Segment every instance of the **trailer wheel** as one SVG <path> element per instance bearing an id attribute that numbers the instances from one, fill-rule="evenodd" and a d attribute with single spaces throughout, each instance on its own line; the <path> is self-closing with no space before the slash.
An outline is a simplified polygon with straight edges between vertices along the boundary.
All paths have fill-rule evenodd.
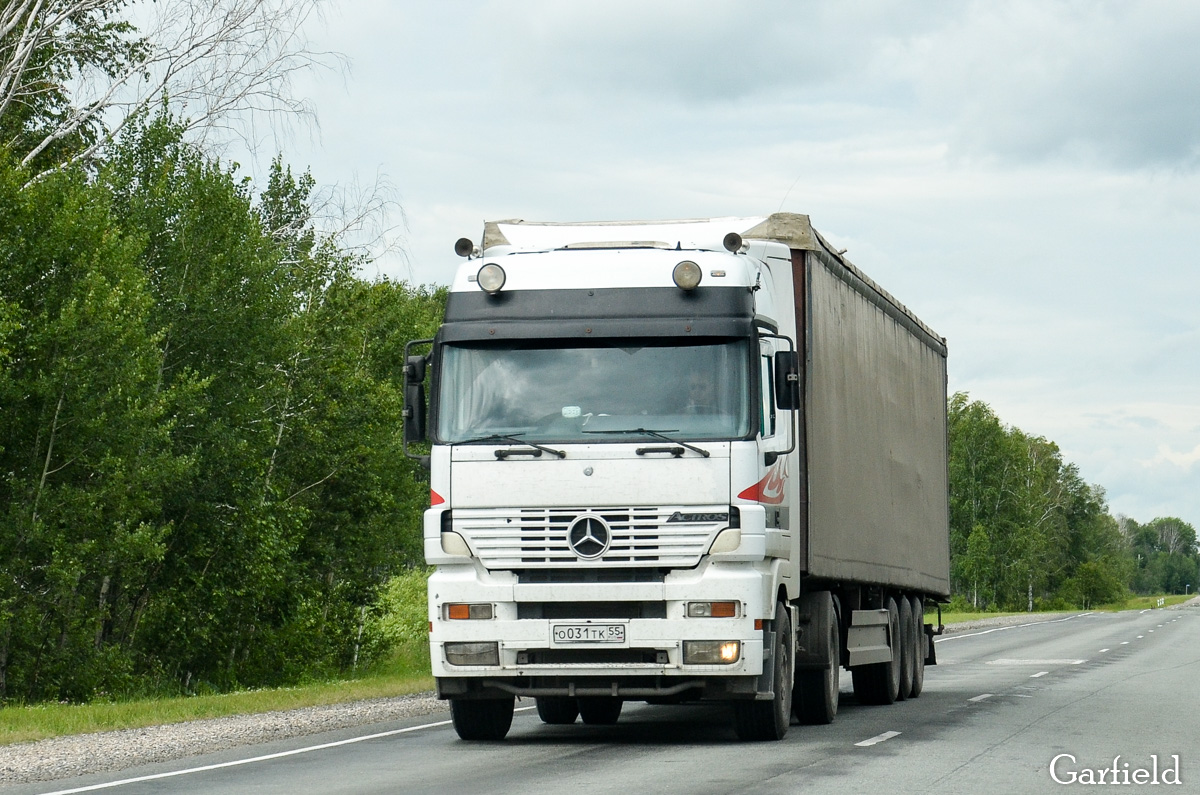
<path id="1" fill-rule="evenodd" d="M 776 614 L 772 661 L 772 687 L 774 695 L 772 701 L 733 701 L 735 730 L 739 738 L 744 741 L 780 740 L 785 736 L 792 716 L 792 691 L 793 679 L 791 662 L 795 644 L 785 603 L 781 602 L 776 605 Z"/>
<path id="2" fill-rule="evenodd" d="M 617 723 L 624 703 L 620 698 L 608 697 L 582 697 L 578 700 L 578 710 L 584 723 L 590 725 L 612 725 Z"/>
<path id="3" fill-rule="evenodd" d="M 908 698 L 912 690 L 916 647 L 911 603 L 907 597 L 901 595 L 898 599 L 900 630 L 900 645 L 901 668 L 897 700 L 904 700 Z"/>
<path id="4" fill-rule="evenodd" d="M 861 703 L 871 705 L 887 705 L 895 702 L 899 693 L 901 658 L 901 638 L 899 610 L 894 599 L 889 596 L 884 605 L 889 614 L 889 636 L 892 649 L 892 660 L 885 662 L 859 666 L 851 669 L 855 693 Z"/>
<path id="5" fill-rule="evenodd" d="M 539 717 L 544 723 L 558 725 L 568 725 L 574 723 L 579 714 L 579 705 L 576 699 L 568 697 L 535 697 L 536 706 Z"/>
<path id="6" fill-rule="evenodd" d="M 514 696 L 509 696 L 505 698 L 480 700 L 468 699 L 450 699 L 452 721 L 456 732 L 462 740 L 503 740 L 511 727 L 514 711 Z"/>
<path id="7" fill-rule="evenodd" d="M 823 725 L 832 723 L 837 712 L 840 688 L 840 632 L 837 615 L 831 596 L 827 595 L 818 609 L 826 614 L 812 624 L 828 627 L 827 650 L 828 667 L 823 669 L 797 669 L 793 693 L 793 709 L 798 720 L 803 724 Z"/>
<path id="8" fill-rule="evenodd" d="M 913 617 L 914 633 L 913 681 L 910 695 L 913 699 L 919 697 L 923 689 L 928 640 L 924 628 L 924 612 L 922 599 L 919 595 L 911 597 Z"/>

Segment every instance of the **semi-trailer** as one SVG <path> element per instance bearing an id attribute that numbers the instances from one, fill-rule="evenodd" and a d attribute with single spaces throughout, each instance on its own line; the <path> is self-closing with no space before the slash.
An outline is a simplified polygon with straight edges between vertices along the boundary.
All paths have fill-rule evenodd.
<path id="1" fill-rule="evenodd" d="M 671 221 L 540 223 L 512 220 L 486 223 L 479 243 L 463 237 L 454 248 L 464 259 L 449 290 L 444 321 L 433 339 L 409 342 L 405 368 L 405 445 L 428 441 L 428 454 L 418 456 L 430 469 L 431 504 L 423 519 L 433 676 L 462 739 L 502 739 L 510 729 L 516 698 L 532 698 L 547 723 L 615 724 L 625 701 L 728 701 L 737 735 L 744 740 L 780 740 L 794 716 L 804 723 L 830 723 L 837 712 L 841 669 L 848 669 L 858 701 L 878 705 L 921 695 L 925 665 L 937 663 L 924 608 L 949 597 L 946 342 L 814 230 L 807 215 L 778 213 L 767 216 Z"/>

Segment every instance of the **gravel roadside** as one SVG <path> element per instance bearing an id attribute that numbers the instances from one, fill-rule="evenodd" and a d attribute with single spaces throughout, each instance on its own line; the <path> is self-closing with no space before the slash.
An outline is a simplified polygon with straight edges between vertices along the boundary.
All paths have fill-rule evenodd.
<path id="1" fill-rule="evenodd" d="M 403 696 L 258 714 L 208 719 L 150 727 L 59 737 L 28 743 L 0 747 L 0 786 L 47 781 L 165 761 L 237 747 L 444 711 L 447 706 L 430 692 Z"/>
<path id="2" fill-rule="evenodd" d="M 47 781 L 165 761 L 242 746 L 445 711 L 446 705 L 430 692 L 403 696 L 251 715 L 226 717 L 151 727 L 60 737 L 29 743 L 0 747 L 0 786 Z M 1035 616 L 1025 615 L 980 619 L 946 626 L 947 633 L 1057 619 L 1074 613 L 1040 613 Z M 1175 607 L 1200 607 L 1200 597 Z"/>

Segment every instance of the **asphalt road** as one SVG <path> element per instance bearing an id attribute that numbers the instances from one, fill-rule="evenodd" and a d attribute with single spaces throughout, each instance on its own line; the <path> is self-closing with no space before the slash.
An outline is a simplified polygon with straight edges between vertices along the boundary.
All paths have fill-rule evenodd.
<path id="1" fill-rule="evenodd" d="M 750 793 L 797 792 L 966 793 L 1074 791 L 1084 787 L 1054 782 L 1050 765 L 1060 780 L 1096 779 L 1105 768 L 1106 781 L 1131 782 L 1120 790 L 1200 792 L 1200 608 L 1186 608 L 1112 614 L 1083 614 L 1057 620 L 964 632 L 937 639 L 938 666 L 928 668 L 922 697 L 886 707 L 857 705 L 844 672 L 841 708 L 832 726 L 792 726 L 784 742 L 743 744 L 735 739 L 727 709 L 717 705 L 656 707 L 629 703 L 616 727 L 544 726 L 528 702 L 520 702 L 511 733 L 503 743 L 466 743 L 457 739 L 446 714 L 251 747 L 113 773 L 5 790 L 6 794 L 95 791 L 131 795 L 146 793 L 478 793 L 499 792 Z M 1152 771 L 1156 754 L 1160 785 L 1136 784 L 1139 769 Z M 1172 787 L 1170 780 L 1177 756 L 1181 785 Z"/>

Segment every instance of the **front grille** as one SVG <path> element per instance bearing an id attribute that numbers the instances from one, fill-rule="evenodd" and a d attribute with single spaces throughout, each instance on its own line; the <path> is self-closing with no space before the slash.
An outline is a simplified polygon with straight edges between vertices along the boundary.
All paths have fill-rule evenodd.
<path id="1" fill-rule="evenodd" d="M 522 570 L 517 572 L 519 583 L 558 584 L 568 583 L 665 583 L 666 571 L 661 569 L 612 569 L 566 568 L 564 569 L 544 569 Z"/>
<path id="2" fill-rule="evenodd" d="M 484 566 L 490 569 L 565 568 L 580 566 L 595 568 L 628 567 L 633 566 L 687 568 L 698 564 L 717 532 L 729 525 L 728 520 L 700 522 L 669 521 L 674 514 L 695 515 L 727 515 L 728 506 L 672 506 L 650 508 L 456 509 L 453 514 L 454 530 L 463 536 Z M 568 528 L 584 513 L 599 516 L 608 526 L 612 539 L 607 550 L 599 557 L 584 559 L 577 555 L 568 544 Z"/>

